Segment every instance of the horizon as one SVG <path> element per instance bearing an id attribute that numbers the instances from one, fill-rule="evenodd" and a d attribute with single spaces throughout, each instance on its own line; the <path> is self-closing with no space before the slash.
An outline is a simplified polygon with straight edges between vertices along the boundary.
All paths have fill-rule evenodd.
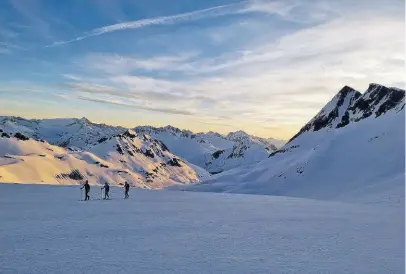
<path id="1" fill-rule="evenodd" d="M 311 1 L 226 0 L 195 1 L 179 0 L 175 6 L 161 0 L 104 2 L 91 0 L 58 2 L 8 0 L 0 3 L 0 13 L 3 17 L 0 29 L 0 90 L 2 115 L 24 117 L 29 119 L 60 118 L 86 118 L 93 122 L 132 128 L 138 125 L 161 126 L 168 125 L 197 132 L 213 131 L 223 134 L 240 130 L 259 137 L 287 140 L 296 133 L 343 87 L 347 85 L 363 93 L 371 82 L 404 89 L 404 2 L 393 0 L 385 1 Z"/>
<path id="2" fill-rule="evenodd" d="M 284 139 L 273 138 L 272 136 L 268 137 L 264 137 L 258 136 L 251 134 L 250 133 L 240 129 L 241 130 L 230 131 L 222 133 L 223 132 L 209 131 L 193 131 L 187 128 L 180 128 L 169 124 L 161 125 L 156 126 L 143 124 L 130 126 L 129 127 L 121 125 L 109 124 L 103 122 L 99 122 L 91 120 L 86 117 L 58 117 L 36 118 L 32 118 L 13 115 L 0 115 L 0 117 L 6 117 L 19 118 L 27 120 L 55 120 L 72 119 L 76 119 L 78 120 L 83 119 L 87 119 L 90 123 L 94 124 L 110 126 L 115 127 L 122 127 L 128 130 L 133 130 L 138 127 L 151 127 L 158 128 L 173 127 L 178 129 L 182 131 L 190 131 L 195 134 L 203 133 L 203 134 L 211 132 L 218 133 L 224 136 L 225 136 L 231 133 L 235 133 L 241 131 L 251 136 L 256 137 L 268 139 L 273 139 L 281 141 L 288 141 Z"/>
<path id="3" fill-rule="evenodd" d="M 116 127 L 122 127 L 131 130 L 135 129 L 137 127 L 148 127 L 148 126 L 156 128 L 174 127 L 180 130 L 185 131 L 190 131 L 195 134 L 212 132 L 221 134 L 221 135 L 225 136 L 231 133 L 236 133 L 234 132 L 242 131 L 251 136 L 256 137 L 268 139 L 273 139 L 283 141 L 287 141 L 291 139 L 296 133 L 298 133 L 301 128 L 305 126 L 308 121 L 304 124 L 295 132 L 291 135 L 286 138 L 287 139 L 282 138 L 278 138 L 271 136 L 259 136 L 241 129 L 239 129 L 232 131 L 212 131 L 214 130 L 198 131 L 192 130 L 189 128 L 184 128 L 168 124 L 153 125 L 145 124 L 132 125 L 128 126 L 120 124 L 112 124 L 90 119 L 84 116 L 80 117 L 37 117 L 38 118 L 32 117 L 24 117 L 17 115 L 4 115 L 0 114 L 0 117 L 7 117 L 20 118 L 28 120 L 49 120 L 56 119 L 54 120 L 62 119 L 60 120 L 67 119 L 87 119 L 90 123 Z M 353 88 L 345 84 L 342 89 L 333 96 L 326 104 L 327 104 L 346 87 Z M 382 86 L 381 84 L 375 83 L 370 83 L 369 86 L 374 85 Z M 393 87 L 389 87 L 390 88 L 400 89 L 401 88 Z M 315 115 L 322 110 L 320 108 Z M 356 90 L 362 94 L 365 94 L 357 90 Z M 400 90 L 405 91 L 404 88 Z"/>

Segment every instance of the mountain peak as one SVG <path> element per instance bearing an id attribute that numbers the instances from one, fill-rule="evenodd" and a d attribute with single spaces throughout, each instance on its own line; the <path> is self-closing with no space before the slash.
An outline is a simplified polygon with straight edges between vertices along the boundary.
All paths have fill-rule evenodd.
<path id="1" fill-rule="evenodd" d="M 85 117 L 83 117 L 77 120 L 82 123 L 86 123 L 90 124 L 91 123 L 90 120 L 89 120 Z"/>
<path id="2" fill-rule="evenodd" d="M 345 85 L 337 94 L 336 96 L 345 96 L 350 93 L 359 93 L 360 95 L 362 94 L 358 91 L 347 85 Z"/>
<path id="3" fill-rule="evenodd" d="M 123 134 L 123 135 L 128 137 L 133 138 L 137 137 L 137 133 L 133 130 L 131 129 L 126 130 Z"/>
<path id="4" fill-rule="evenodd" d="M 314 131 L 318 131 L 324 128 L 335 128 L 341 122 L 342 118 L 349 106 L 353 104 L 362 94 L 354 89 L 346 85 L 323 107 L 319 113 L 314 116 L 302 129 L 287 142 L 289 142 L 305 132 Z"/>
<path id="5" fill-rule="evenodd" d="M 249 137 L 249 136 L 246 132 L 242 130 L 238 130 L 238 131 L 228 133 L 227 136 L 228 139 L 232 138 L 236 138 Z"/>
<path id="6" fill-rule="evenodd" d="M 357 122 L 370 116 L 373 114 L 377 117 L 392 109 L 401 110 L 404 106 L 405 91 L 397 88 L 389 88 L 379 84 L 371 83 L 365 93 L 363 94 L 348 86 L 344 86 L 322 110 L 310 121 L 294 136 L 289 141 L 291 141 L 303 133 L 309 131 L 317 131 L 323 128 L 338 128 L 343 127 L 352 122 Z"/>

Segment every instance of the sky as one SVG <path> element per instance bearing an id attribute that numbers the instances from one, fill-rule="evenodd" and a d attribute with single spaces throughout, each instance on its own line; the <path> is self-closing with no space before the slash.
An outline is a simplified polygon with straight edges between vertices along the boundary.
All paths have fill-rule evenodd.
<path id="1" fill-rule="evenodd" d="M 370 82 L 404 88 L 405 34 L 404 19 L 405 5 L 403 0 L 315 0 L 311 1 L 287 0 L 203 0 L 1 0 L 0 7 L 0 115 L 14 115 L 29 118 L 86 117 L 94 122 L 131 127 L 139 125 L 164 126 L 168 124 L 197 132 L 210 130 L 222 133 L 240 130 L 259 136 L 288 139 L 319 111 L 345 84 L 364 92 Z"/>

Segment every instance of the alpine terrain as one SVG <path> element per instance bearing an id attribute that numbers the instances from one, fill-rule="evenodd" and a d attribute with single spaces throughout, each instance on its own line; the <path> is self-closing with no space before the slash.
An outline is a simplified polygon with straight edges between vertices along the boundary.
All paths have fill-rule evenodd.
<path id="1" fill-rule="evenodd" d="M 19 132 L 13 133 L 0 128 L 0 180 L 4 182 L 56 184 L 77 184 L 82 183 L 84 179 L 88 179 L 90 184 L 100 184 L 106 181 L 114 185 L 120 185 L 127 181 L 133 186 L 154 189 L 173 184 L 179 184 L 196 183 L 210 174 L 204 170 L 189 164 L 185 161 L 169 152 L 163 143 L 146 135 L 139 136 L 131 130 L 126 131 L 121 134 L 102 137 L 94 143 L 87 144 L 84 149 L 55 146 L 43 140 L 39 141 L 30 138 Z M 83 143 L 83 139 L 76 139 L 74 144 Z M 95 138 L 93 134 L 88 134 L 89 139 Z"/>
<path id="2" fill-rule="evenodd" d="M 253 165 L 234 169 L 212 177 L 200 184 L 185 188 L 186 190 L 236 193 L 261 194 L 321 199 L 353 200 L 376 203 L 404 204 L 405 160 L 405 91 L 397 88 L 389 88 L 376 84 L 371 84 L 364 94 L 346 86 L 312 119 L 284 146 L 270 155 L 268 159 Z"/>
<path id="3" fill-rule="evenodd" d="M 285 142 L 281 140 L 261 138 L 249 135 L 243 131 L 232 132 L 225 136 L 215 132 L 201 133 L 196 134 L 187 130 L 182 130 L 170 126 L 158 128 L 147 126 L 141 126 L 134 129 L 136 132 L 148 134 L 166 144 L 170 151 L 194 164 L 203 168 L 213 174 L 220 173 L 223 171 L 260 162 L 268 157 L 270 153 L 275 151 L 282 146 Z"/>
<path id="4" fill-rule="evenodd" d="M 212 132 L 195 134 L 168 126 L 164 128 L 139 127 L 134 130 L 93 124 L 84 119 L 29 120 L 3 116 L 0 131 L 0 191 L 0 243 L 0 268 L 3 273 L 275 273 L 404 273 L 404 257 L 405 103 L 403 90 L 371 84 L 364 95 L 346 86 L 286 144 L 280 147 L 280 142 L 252 137 L 243 132 L 235 132 L 224 136 Z M 91 183 L 89 201 L 82 201 L 85 192 L 78 186 L 68 186 L 81 183 L 85 178 Z M 109 200 L 102 200 L 100 187 L 106 180 L 112 184 Z M 117 187 L 128 180 L 133 187 L 125 200 L 123 188 Z M 147 191 L 162 188 L 174 191 Z M 6 184 L 14 182 L 25 184 Z"/>

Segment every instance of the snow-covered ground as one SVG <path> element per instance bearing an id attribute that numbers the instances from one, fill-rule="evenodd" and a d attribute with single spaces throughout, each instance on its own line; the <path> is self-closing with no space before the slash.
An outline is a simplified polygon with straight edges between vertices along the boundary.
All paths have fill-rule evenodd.
<path id="1" fill-rule="evenodd" d="M 111 201 L 93 200 L 87 202 L 79 201 L 80 191 L 79 186 L 57 186 L 0 184 L 0 272 L 4 274 L 13 273 L 320 273 L 404 273 L 404 206 L 394 207 L 268 196 L 167 191 L 150 191 L 131 188 L 129 200 L 122 200 L 122 189 L 112 188 Z M 91 187 L 91 198 L 100 198 L 100 187 Z"/>

